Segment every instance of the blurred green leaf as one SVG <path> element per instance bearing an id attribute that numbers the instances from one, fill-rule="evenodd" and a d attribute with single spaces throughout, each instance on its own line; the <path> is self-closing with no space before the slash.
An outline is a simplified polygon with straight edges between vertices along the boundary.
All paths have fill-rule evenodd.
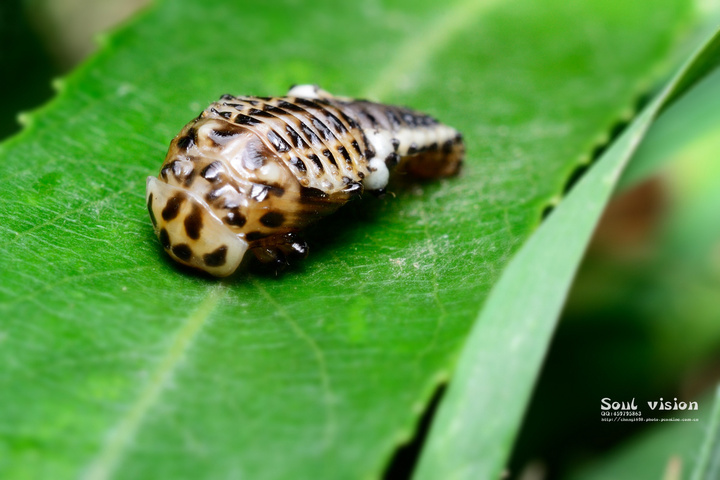
<path id="1" fill-rule="evenodd" d="M 431 1 L 343 2 L 204 3 L 166 0 L 106 40 L 100 52 L 61 84 L 61 95 L 30 117 L 27 129 L 0 147 L 4 187 L 0 193 L 0 318 L 0 392 L 0 477 L 5 478 L 323 478 L 379 477 L 398 444 L 408 439 L 433 390 L 448 375 L 460 347 L 488 292 L 514 252 L 538 225 L 542 210 L 562 193 L 565 180 L 620 115 L 628 115 L 638 94 L 651 83 L 692 19 L 692 1 L 668 1 L 658 10 L 651 2 L 530 0 L 440 3 Z M 409 104 L 463 130 L 469 154 L 461 177 L 395 190 L 398 197 L 386 202 L 369 199 L 349 206 L 311 232 L 311 257 L 295 269 L 277 277 L 245 272 L 221 282 L 181 271 L 160 252 L 144 207 L 144 178 L 158 170 L 171 137 L 220 93 L 278 95 L 295 83 L 317 83 L 333 93 L 352 96 L 379 95 L 384 102 Z M 501 435 L 507 440 L 515 429 L 516 415 L 498 403 L 492 411 L 506 426 Z M 487 363 L 494 369 L 515 361 L 518 351 L 506 345 Z M 529 390 L 536 374 L 529 370 L 511 382 Z M 496 378 L 484 388 L 499 391 L 508 378 Z M 534 350 L 545 349 L 547 337 L 532 339 Z"/>
<path id="2" fill-rule="evenodd" d="M 57 72 L 49 57 L 28 22 L 22 0 L 3 0 L 0 4 L 0 63 L 3 72 L 0 76 L 0 90 L 3 94 L 3 100 L 0 104 L 0 139 L 20 130 L 20 125 L 17 119 L 19 112 L 35 107 L 51 97 L 50 77 Z"/>
<path id="3" fill-rule="evenodd" d="M 498 478 L 501 474 L 532 390 L 533 382 L 508 382 L 503 379 L 533 378 L 537 376 L 578 266 L 597 223 L 626 165 L 652 123 L 664 108 L 720 66 L 720 33 L 716 33 L 684 67 L 673 80 L 608 149 L 514 257 L 493 289 L 462 351 L 453 380 L 432 427 L 417 473 L 417 479 L 455 479 Z M 497 359 L 510 348 L 517 356 L 503 365 L 497 365 Z"/>

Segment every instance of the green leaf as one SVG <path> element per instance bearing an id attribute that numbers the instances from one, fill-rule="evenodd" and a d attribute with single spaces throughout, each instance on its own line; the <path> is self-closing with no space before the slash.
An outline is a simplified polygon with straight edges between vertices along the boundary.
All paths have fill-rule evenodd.
<path id="1" fill-rule="evenodd" d="M 656 76 L 692 20 L 692 1 L 672 0 L 657 9 L 649 2 L 603 1 L 415 2 L 200 2 L 164 1 L 107 39 L 100 52 L 60 84 L 62 92 L 50 104 L 29 116 L 27 129 L 0 146 L 3 186 L 0 195 L 0 364 L 0 478 L 361 478 L 380 476 L 398 444 L 408 439 L 433 390 L 450 373 L 459 350 L 489 291 L 510 258 L 535 229 L 546 206 L 558 198 L 569 175 Z M 469 152 L 461 177 L 394 189 L 398 197 L 384 202 L 369 197 L 324 222 L 310 233 L 312 253 L 304 263 L 278 277 L 246 272 L 221 282 L 179 270 L 160 250 L 144 206 L 144 177 L 157 173 L 171 137 L 220 93 L 279 95 L 293 83 L 317 83 L 333 93 L 351 96 L 379 95 L 378 99 L 422 109 L 464 132 Z M 490 359 L 493 369 L 515 361 L 517 351 L 504 347 Z M 499 413 L 508 426 L 501 436 L 508 439 L 515 427 L 515 412 Z M 528 390 L 535 378 L 532 370 L 514 381 Z M 533 347 L 544 348 L 548 339 L 537 337 Z M 498 391 L 507 378 L 485 388 Z"/>
<path id="2" fill-rule="evenodd" d="M 500 476 L 533 386 L 532 382 L 502 381 L 506 379 L 536 378 L 573 278 L 596 224 L 626 165 L 657 115 L 720 64 L 720 33 L 716 33 L 603 155 L 514 257 L 493 289 L 462 351 L 454 377 L 434 423 L 417 472 L 417 479 L 496 478 Z M 509 349 L 516 355 L 506 363 L 499 366 L 496 359 Z"/>

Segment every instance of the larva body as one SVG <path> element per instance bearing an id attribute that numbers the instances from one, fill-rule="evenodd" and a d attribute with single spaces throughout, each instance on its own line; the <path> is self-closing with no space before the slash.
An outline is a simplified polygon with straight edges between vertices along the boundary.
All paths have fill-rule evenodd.
<path id="1" fill-rule="evenodd" d="M 454 175 L 459 170 L 464 152 L 461 136 L 455 129 L 441 124 L 429 116 L 404 108 L 334 97 L 314 86 L 304 85 L 292 88 L 286 97 L 235 97 L 225 94 L 185 127 L 173 140 L 159 176 L 147 178 L 147 206 L 155 229 L 165 250 L 178 262 L 204 270 L 216 276 L 228 276 L 236 270 L 249 249 L 262 261 L 284 263 L 289 258 L 306 256 L 308 247 L 296 234 L 307 225 L 332 212 L 365 190 L 382 191 L 387 185 L 390 169 L 397 168 L 422 179 Z"/>

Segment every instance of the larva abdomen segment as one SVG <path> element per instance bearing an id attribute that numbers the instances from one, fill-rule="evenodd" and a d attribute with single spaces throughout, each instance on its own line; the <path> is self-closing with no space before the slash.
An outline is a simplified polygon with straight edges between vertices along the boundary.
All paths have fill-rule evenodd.
<path id="1" fill-rule="evenodd" d="M 246 251 L 250 250 L 262 261 L 283 264 L 287 258 L 306 256 L 308 246 L 297 237 L 299 231 L 322 216 L 331 213 L 364 190 L 383 190 L 387 184 L 390 170 L 398 168 L 415 177 L 430 178 L 453 175 L 460 167 L 464 150 L 460 133 L 427 115 L 404 108 L 334 97 L 312 85 L 292 88 L 287 97 L 236 97 L 224 95 L 184 128 L 173 140 L 158 178 L 148 177 L 147 203 L 153 224 L 164 248 L 175 260 L 219 276 L 229 275 L 237 268 Z"/>

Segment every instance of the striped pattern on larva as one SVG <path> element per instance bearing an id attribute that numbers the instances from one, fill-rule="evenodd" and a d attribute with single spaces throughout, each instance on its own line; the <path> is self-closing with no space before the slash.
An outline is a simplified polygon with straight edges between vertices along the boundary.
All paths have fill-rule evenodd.
<path id="1" fill-rule="evenodd" d="M 147 178 L 147 205 L 153 225 L 164 249 L 178 262 L 221 276 L 233 274 L 249 249 L 261 262 L 274 262 L 280 267 L 290 259 L 307 256 L 308 246 L 297 234 L 307 225 L 332 212 L 365 190 L 382 192 L 387 184 L 390 170 L 397 169 L 419 178 L 433 178 L 454 175 L 459 171 L 464 152 L 461 136 L 455 129 L 444 125 L 429 116 L 406 108 L 336 97 L 312 85 L 301 85 L 291 89 L 286 97 L 238 97 L 224 95 L 192 121 L 173 139 L 159 176 Z"/>

